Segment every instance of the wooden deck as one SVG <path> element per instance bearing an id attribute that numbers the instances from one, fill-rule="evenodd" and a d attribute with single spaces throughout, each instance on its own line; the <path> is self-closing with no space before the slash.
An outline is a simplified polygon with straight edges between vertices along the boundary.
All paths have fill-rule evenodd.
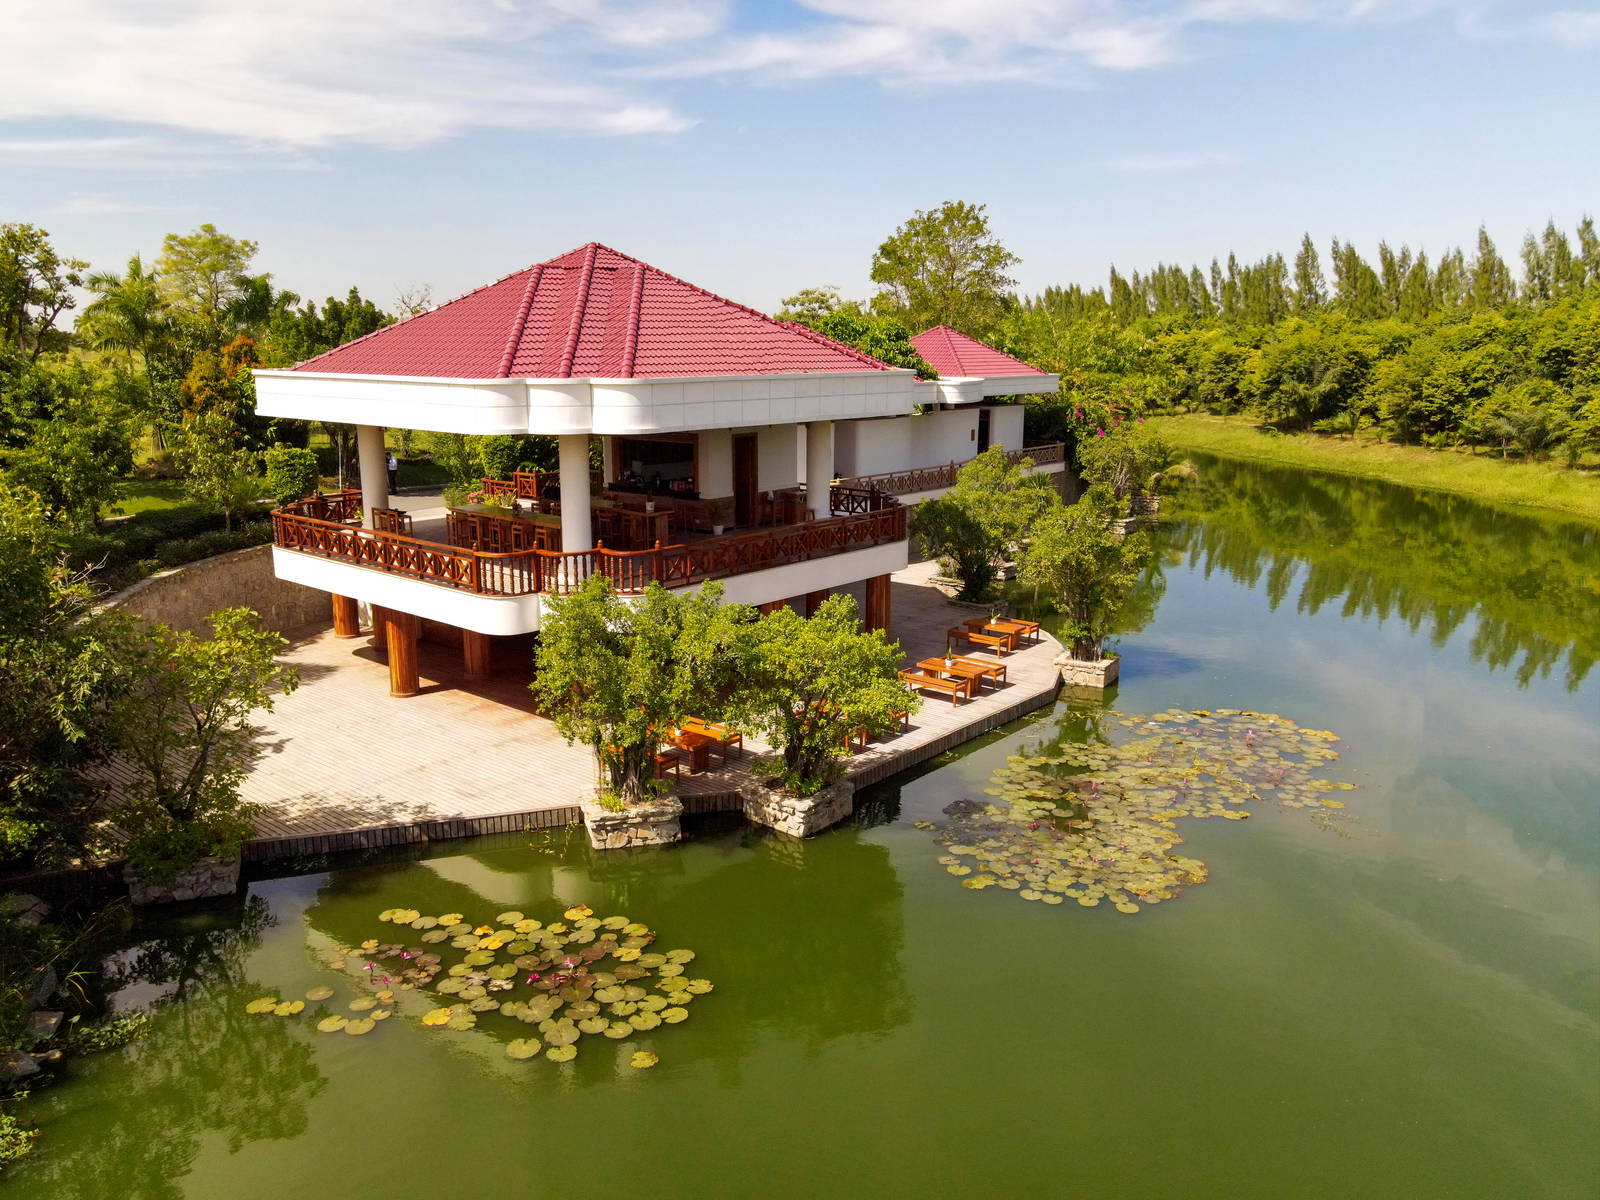
<path id="1" fill-rule="evenodd" d="M 339 640 L 329 631 L 314 631 L 295 641 L 286 657 L 301 669 L 302 686 L 261 718 L 263 752 L 244 785 L 244 795 L 267 809 L 245 856 L 254 860 L 564 825 L 578 819 L 577 803 L 595 785 L 594 763 L 586 747 L 567 745 L 549 721 L 533 715 L 521 663 L 499 663 L 493 678 L 465 680 L 458 649 L 424 643 L 420 654 L 421 693 L 406 699 L 388 695 L 387 668 L 366 637 Z M 1057 643 L 1047 636 L 1006 657 L 1008 683 L 958 705 L 943 697 L 927 696 L 906 733 L 875 742 L 853 756 L 847 773 L 861 785 L 876 782 L 1051 702 L 1058 691 Z M 945 629 L 968 616 L 929 584 L 933 564 L 916 564 L 892 577 L 892 629 L 910 661 L 945 651 Z M 698 775 L 683 773 L 678 792 L 689 813 L 737 809 L 737 788 L 765 746 L 751 737 L 746 756 Z"/>

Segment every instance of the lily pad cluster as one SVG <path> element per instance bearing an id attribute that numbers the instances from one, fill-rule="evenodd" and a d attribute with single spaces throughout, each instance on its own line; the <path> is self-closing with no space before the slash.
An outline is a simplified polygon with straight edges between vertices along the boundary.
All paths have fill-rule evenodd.
<path id="1" fill-rule="evenodd" d="M 395 996 L 392 990 L 384 989 L 372 994 L 359 995 L 347 1004 L 348 1013 L 328 1012 L 324 1006 L 312 1015 L 319 1015 L 315 1026 L 320 1032 L 329 1033 L 341 1032 L 347 1035 L 358 1036 L 370 1033 L 379 1022 L 386 1020 L 392 1015 Z M 334 988 L 320 985 L 307 990 L 304 999 L 284 1000 L 277 997 L 261 997 L 245 1004 L 246 1012 L 259 1015 L 296 1016 L 305 1012 L 308 1003 L 322 1004 L 334 995 Z"/>
<path id="2" fill-rule="evenodd" d="M 327 965 L 384 988 L 375 997 L 410 991 L 431 994 L 438 1003 L 421 1014 L 420 1025 L 429 1029 L 463 1031 L 481 1028 L 480 1021 L 493 1020 L 508 1033 L 518 1028 L 505 1019 L 533 1028 L 506 1041 L 505 1054 L 514 1061 L 541 1057 L 558 1063 L 574 1059 L 583 1036 L 599 1036 L 615 1042 L 688 1019 L 691 1002 L 715 989 L 712 981 L 687 974 L 696 952 L 684 948 L 654 952 L 655 931 L 623 915 L 598 917 L 586 906 L 576 906 L 547 923 L 518 911 L 501 912 L 490 922 L 474 924 L 458 912 L 430 916 L 409 908 L 387 909 L 377 915 L 380 921 L 415 932 L 417 945 L 374 939 L 327 954 Z M 629 1065 L 643 1070 L 660 1059 L 650 1051 L 637 1051 Z M 379 1015 L 367 1005 L 364 1020 Z"/>
<path id="3" fill-rule="evenodd" d="M 1319 772 L 1339 757 L 1333 732 L 1301 728 L 1285 717 L 1242 710 L 1165 711 L 1146 717 L 1111 711 L 1104 715 L 1131 734 L 1117 743 L 1064 744 L 1050 753 L 1010 757 L 985 790 L 993 802 L 952 806 L 948 825 L 918 824 L 939 830 L 936 840 L 948 850 L 938 860 L 970 890 L 1000 887 L 1028 901 L 1096 907 L 1104 902 L 1127 914 L 1171 898 L 1208 877 L 1205 863 L 1174 851 L 1183 842 L 1174 825 L 1179 817 L 1246 819 L 1252 802 L 1273 802 L 1290 809 L 1341 810 L 1345 805 L 1330 794 L 1355 785 L 1323 778 Z"/>

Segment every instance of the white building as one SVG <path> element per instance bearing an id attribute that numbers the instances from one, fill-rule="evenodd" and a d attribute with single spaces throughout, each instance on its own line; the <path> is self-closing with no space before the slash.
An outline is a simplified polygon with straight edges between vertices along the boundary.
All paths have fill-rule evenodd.
<path id="1" fill-rule="evenodd" d="M 260 414 L 357 425 L 361 493 L 309 498 L 274 513 L 277 576 L 331 593 L 337 631 L 355 635 L 358 601 L 373 605 L 377 635 L 388 644 L 393 691 L 415 692 L 415 642 L 422 620 L 459 628 L 469 671 L 487 670 L 493 638 L 538 630 L 544 603 L 599 571 L 625 592 L 723 579 L 728 600 L 771 606 L 802 597 L 808 612 L 832 589 L 865 582 L 868 623 L 882 628 L 888 621 L 888 575 L 907 562 L 906 505 L 949 488 L 957 466 L 991 444 L 1022 451 L 1022 409 L 994 397 L 1054 390 L 1058 380 L 950 330 L 933 329 L 913 340 L 942 377 L 926 382 L 795 324 L 777 321 L 594 242 L 287 369 L 255 372 Z M 520 497 L 519 512 L 462 508 L 433 530 L 412 527 L 390 507 L 383 460 L 386 427 L 470 434 L 553 434 L 561 447 L 559 476 L 528 474 L 488 485 Z M 1032 450 L 1038 470 L 1062 471 L 1061 446 Z M 604 467 L 592 473 L 589 447 L 599 438 Z"/>

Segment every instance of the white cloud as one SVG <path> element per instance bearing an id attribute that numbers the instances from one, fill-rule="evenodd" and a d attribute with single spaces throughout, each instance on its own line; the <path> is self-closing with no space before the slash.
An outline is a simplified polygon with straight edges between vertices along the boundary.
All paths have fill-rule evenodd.
<path id="1" fill-rule="evenodd" d="M 190 172 L 230 170 L 261 164 L 263 149 L 239 142 L 147 135 L 96 137 L 0 138 L 0 164 L 13 166 L 50 167 L 80 170 Z M 264 161 L 275 167 L 301 169 L 315 167 L 314 161 L 298 152 L 274 152 Z"/>
<path id="2" fill-rule="evenodd" d="M 129 201 L 118 197 L 100 194 L 75 194 L 58 206 L 56 211 L 67 215 L 92 216 L 121 215 L 166 211 L 170 206 Z"/>
<path id="3" fill-rule="evenodd" d="M 602 134 L 673 133 L 693 124 L 688 117 L 607 77 L 589 61 L 595 54 L 670 46 L 718 29 L 726 18 L 723 0 L 458 0 L 444 5 L 421 0 L 390 0 L 380 6 L 361 0 L 177 0 L 133 5 L 125 0 L 0 0 L 0 24 L 12 49 L 0 98 L 0 120 L 111 121 L 204 135 L 258 148 L 309 149 L 356 142 L 404 149 L 482 126 Z"/>
<path id="4" fill-rule="evenodd" d="M 1113 170 L 1130 173 L 1164 173 L 1236 166 L 1241 161 L 1237 155 L 1224 152 L 1192 152 L 1161 154 L 1155 153 L 1124 156 L 1111 160 L 1107 165 Z"/>

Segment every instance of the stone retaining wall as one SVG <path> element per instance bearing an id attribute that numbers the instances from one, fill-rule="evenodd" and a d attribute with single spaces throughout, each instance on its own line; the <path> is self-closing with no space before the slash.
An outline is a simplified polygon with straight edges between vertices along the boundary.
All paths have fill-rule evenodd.
<path id="1" fill-rule="evenodd" d="M 166 624 L 177 630 L 209 633 L 208 614 L 218 609 L 243 604 L 259 613 L 266 627 L 280 632 L 331 623 L 330 602 L 327 593 L 276 578 L 273 569 L 270 545 L 262 545 L 205 559 L 159 573 L 112 596 L 106 603 L 148 621 Z"/>

